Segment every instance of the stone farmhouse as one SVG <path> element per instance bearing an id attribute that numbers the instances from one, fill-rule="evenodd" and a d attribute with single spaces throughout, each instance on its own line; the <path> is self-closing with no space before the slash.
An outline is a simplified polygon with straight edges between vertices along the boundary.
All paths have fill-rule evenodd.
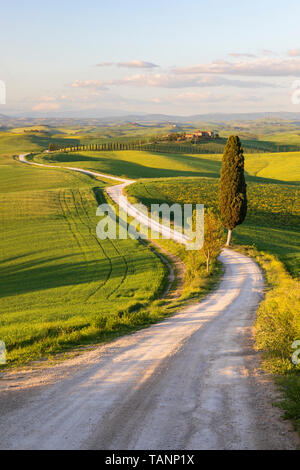
<path id="1" fill-rule="evenodd" d="M 218 134 L 213 131 L 202 131 L 198 130 L 193 133 L 187 133 L 185 134 L 185 138 L 189 140 L 194 140 L 204 138 L 215 138 L 219 137 Z"/>

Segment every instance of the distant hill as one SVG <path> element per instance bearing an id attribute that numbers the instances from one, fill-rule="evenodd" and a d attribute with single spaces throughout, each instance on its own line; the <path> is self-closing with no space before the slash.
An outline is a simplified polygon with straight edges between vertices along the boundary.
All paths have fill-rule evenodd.
<path id="1" fill-rule="evenodd" d="M 93 125 L 123 123 L 133 124 L 138 127 L 144 124 L 174 124 L 206 122 L 209 123 L 218 123 L 234 121 L 238 122 L 271 119 L 276 121 L 281 120 L 300 121 L 300 113 L 284 112 L 239 113 L 221 113 L 201 114 L 186 116 L 169 115 L 159 114 L 148 114 L 144 113 L 130 114 L 115 110 L 109 114 L 107 112 L 99 110 L 98 115 L 93 116 L 89 115 L 91 111 L 82 111 L 79 118 L 74 118 L 71 116 L 55 116 L 51 117 L 45 116 L 11 116 L 0 114 L 0 125 L 7 127 L 16 127 L 41 125 L 58 126 L 87 125 Z"/>

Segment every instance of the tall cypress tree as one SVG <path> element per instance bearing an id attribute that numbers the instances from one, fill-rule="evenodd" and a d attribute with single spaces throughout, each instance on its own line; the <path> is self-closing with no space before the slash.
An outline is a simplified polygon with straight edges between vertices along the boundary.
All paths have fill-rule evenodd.
<path id="1" fill-rule="evenodd" d="M 243 151 L 240 140 L 238 136 L 230 136 L 225 147 L 219 184 L 219 192 L 218 197 L 220 214 L 223 225 L 228 229 L 228 236 L 226 245 L 230 247 L 232 235 L 232 230 L 244 221 L 247 213 L 247 203 L 246 184 L 244 174 L 244 158 Z"/>

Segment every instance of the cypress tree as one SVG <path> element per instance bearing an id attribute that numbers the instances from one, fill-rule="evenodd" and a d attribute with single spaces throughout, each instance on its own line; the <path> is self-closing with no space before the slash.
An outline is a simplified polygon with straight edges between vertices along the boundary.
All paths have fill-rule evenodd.
<path id="1" fill-rule="evenodd" d="M 219 190 L 218 199 L 221 218 L 224 227 L 228 229 L 228 236 L 226 246 L 231 246 L 232 230 L 244 221 L 247 213 L 247 203 L 246 184 L 244 174 L 244 158 L 243 151 L 240 140 L 238 136 L 230 136 L 225 147 L 222 163 L 221 173 L 219 183 Z"/>

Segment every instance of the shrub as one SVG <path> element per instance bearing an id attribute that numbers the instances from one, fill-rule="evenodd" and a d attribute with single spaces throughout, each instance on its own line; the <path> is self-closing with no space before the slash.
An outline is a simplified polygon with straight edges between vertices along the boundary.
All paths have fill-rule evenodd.
<path id="1" fill-rule="evenodd" d="M 127 312 L 130 313 L 135 312 L 141 310 L 144 306 L 144 304 L 140 302 L 136 302 L 132 304 L 127 308 Z"/>
<path id="2" fill-rule="evenodd" d="M 106 328 L 107 320 L 107 315 L 99 314 L 95 319 L 93 323 L 93 324 L 97 329 L 104 330 Z"/>

